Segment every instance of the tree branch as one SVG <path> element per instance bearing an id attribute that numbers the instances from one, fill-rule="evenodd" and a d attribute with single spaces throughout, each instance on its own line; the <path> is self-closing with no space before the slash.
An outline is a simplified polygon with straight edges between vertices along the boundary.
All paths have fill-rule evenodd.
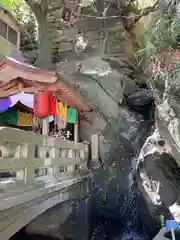
<path id="1" fill-rule="evenodd" d="M 32 0 L 25 0 L 26 4 L 27 3 L 34 13 L 37 19 L 38 17 L 38 15 L 43 13 L 44 14 L 46 15 L 48 10 L 49 2 L 49 0 L 42 0 L 44 1 L 40 0 L 38 1 Z"/>
<path id="2" fill-rule="evenodd" d="M 141 10 L 140 11 L 138 15 L 134 17 L 134 18 L 129 27 L 130 28 L 143 17 L 148 15 L 149 13 L 157 11 L 162 3 L 165 1 L 163 0 L 157 0 L 154 4 L 153 6 L 145 8 Z"/>
<path id="3" fill-rule="evenodd" d="M 92 15 L 86 14 L 77 13 L 73 10 L 72 9 L 72 14 L 76 17 L 84 18 L 89 19 L 95 18 L 96 19 L 112 19 L 121 18 L 130 19 L 133 21 L 130 23 L 130 27 L 138 21 L 144 16 L 148 15 L 151 12 L 153 12 L 157 10 L 164 0 L 157 0 L 155 4 L 153 5 L 154 6 L 148 7 L 139 11 L 138 12 L 136 16 L 127 16 L 120 14 L 112 16 L 108 16 L 104 14 L 103 15 L 103 16 Z M 109 9 L 109 6 L 108 7 Z"/>

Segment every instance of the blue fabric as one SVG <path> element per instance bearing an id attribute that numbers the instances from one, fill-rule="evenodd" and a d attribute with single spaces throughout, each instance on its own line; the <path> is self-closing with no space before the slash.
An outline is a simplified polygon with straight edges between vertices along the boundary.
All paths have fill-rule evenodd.
<path id="1" fill-rule="evenodd" d="M 180 227 L 178 224 L 178 222 L 174 220 L 166 220 L 165 223 L 166 228 L 169 229 L 179 229 Z"/>
<path id="2" fill-rule="evenodd" d="M 0 98 L 0 113 L 3 112 L 7 111 L 8 109 L 12 107 L 19 101 L 24 105 L 30 108 L 33 108 L 33 94 L 21 93 L 19 93 L 14 95 L 7 97 L 9 98 Z"/>
<path id="3" fill-rule="evenodd" d="M 12 102 L 11 102 L 10 98 L 0 98 L 0 113 L 3 112 L 7 111 L 11 106 Z"/>

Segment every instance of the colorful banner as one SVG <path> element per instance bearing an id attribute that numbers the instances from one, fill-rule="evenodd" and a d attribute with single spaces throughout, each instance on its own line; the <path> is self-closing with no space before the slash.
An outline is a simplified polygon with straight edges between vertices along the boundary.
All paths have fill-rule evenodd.
<path id="1" fill-rule="evenodd" d="M 18 111 L 13 108 L 12 107 L 19 101 L 24 105 L 32 109 L 33 109 L 33 94 L 20 93 L 7 97 L 9 98 L 4 98 L 0 99 L 0 121 L 6 122 L 13 125 L 24 126 L 32 126 L 33 124 L 33 116 L 32 114 L 28 114 Z M 66 122 L 73 124 L 76 124 L 77 120 L 77 112 L 75 108 L 67 108 L 67 104 L 62 102 L 57 102 L 53 96 L 51 103 L 51 110 L 49 114 L 56 115 L 61 119 Z"/>
<path id="2" fill-rule="evenodd" d="M 33 126 L 33 115 L 28 113 L 24 113 L 16 110 L 15 108 L 12 108 L 0 114 L 0 122 L 5 123 L 12 124 L 10 125 L 25 126 L 23 127 L 28 126 Z"/>
<path id="3" fill-rule="evenodd" d="M 64 121 L 67 121 L 67 104 L 63 104 L 62 102 L 57 102 L 56 105 L 56 112 L 59 117 Z"/>
<path id="4" fill-rule="evenodd" d="M 1 99 L 0 100 L 0 113 L 5 111 L 9 109 L 11 105 L 12 102 L 11 102 L 10 98 L 3 98 Z"/>
<path id="5" fill-rule="evenodd" d="M 19 93 L 14 95 L 7 97 L 9 98 L 0 98 L 0 113 L 6 111 L 10 108 L 14 106 L 18 101 L 22 103 L 24 105 L 32 109 L 33 107 L 33 94 L 21 93 Z"/>
<path id="6" fill-rule="evenodd" d="M 72 124 L 76 124 L 77 122 L 77 113 L 76 109 L 72 108 L 68 108 L 67 115 L 67 122 Z"/>
<path id="7" fill-rule="evenodd" d="M 21 102 L 21 103 L 29 108 L 33 109 L 33 98 L 34 94 L 23 93 L 20 93 L 13 95 L 9 97 L 11 101 L 11 107 L 15 105 L 18 101 Z"/>
<path id="8" fill-rule="evenodd" d="M 0 122 L 5 123 L 7 123 L 13 125 L 17 125 L 18 117 L 18 113 L 16 109 L 12 108 L 0 114 Z"/>
<path id="9" fill-rule="evenodd" d="M 18 111 L 18 118 L 17 125 L 20 126 L 33 126 L 33 118 L 34 118 L 32 114 L 29 114 Z"/>

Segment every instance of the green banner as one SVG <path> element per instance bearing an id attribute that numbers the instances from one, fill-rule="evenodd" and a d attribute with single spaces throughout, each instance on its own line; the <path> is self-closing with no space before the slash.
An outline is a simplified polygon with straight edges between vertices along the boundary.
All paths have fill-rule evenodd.
<path id="1" fill-rule="evenodd" d="M 67 122 L 72 124 L 76 124 L 77 120 L 77 113 L 76 109 L 72 108 L 68 108 L 67 115 Z"/>
<path id="2" fill-rule="evenodd" d="M 16 109 L 14 108 L 12 108 L 0 114 L 0 122 L 5 123 L 7 123 L 13 125 L 17 125 L 18 119 L 18 113 Z"/>

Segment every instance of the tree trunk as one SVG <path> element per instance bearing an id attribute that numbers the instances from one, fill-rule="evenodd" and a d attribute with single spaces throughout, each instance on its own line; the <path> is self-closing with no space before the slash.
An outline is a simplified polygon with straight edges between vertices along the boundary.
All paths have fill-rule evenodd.
<path id="1" fill-rule="evenodd" d="M 37 65 L 39 68 L 48 69 L 52 69 L 52 44 L 51 40 L 48 35 L 48 23 L 44 14 L 39 14 L 37 18 L 38 22 L 38 26 L 39 42 L 39 51 L 38 56 Z"/>
<path id="2" fill-rule="evenodd" d="M 34 14 L 38 24 L 38 41 L 39 45 L 38 50 L 38 56 L 36 66 L 40 68 L 51 70 L 53 65 L 52 62 L 52 42 L 48 34 L 48 30 L 47 13 L 47 3 L 45 0 L 43 3 L 39 4 L 37 4 L 30 0 L 26 0 L 26 2 L 31 8 Z"/>

